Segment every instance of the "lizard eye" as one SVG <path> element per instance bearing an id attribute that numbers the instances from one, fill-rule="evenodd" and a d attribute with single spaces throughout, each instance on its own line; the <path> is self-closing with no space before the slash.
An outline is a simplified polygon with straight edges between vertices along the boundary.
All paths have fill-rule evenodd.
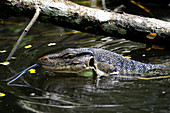
<path id="1" fill-rule="evenodd" d="M 67 54 L 62 57 L 67 58 L 69 58 L 70 59 L 76 56 L 72 54 Z"/>
<path id="2" fill-rule="evenodd" d="M 94 58 L 91 58 L 89 62 L 89 66 L 96 68 L 94 64 Z"/>
<path id="3" fill-rule="evenodd" d="M 70 59 L 74 57 L 74 55 L 68 55 L 68 56 L 66 57 Z"/>

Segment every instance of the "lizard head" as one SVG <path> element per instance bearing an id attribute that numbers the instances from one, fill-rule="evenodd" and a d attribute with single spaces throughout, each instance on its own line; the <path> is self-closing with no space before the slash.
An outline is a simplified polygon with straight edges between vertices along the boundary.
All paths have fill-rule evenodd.
<path id="1" fill-rule="evenodd" d="M 87 48 L 75 49 L 69 49 L 71 48 L 64 50 L 59 53 L 50 54 L 39 58 L 39 64 L 41 64 L 44 69 L 56 72 L 69 73 L 75 73 L 82 74 L 82 72 L 83 72 L 95 69 L 95 61 L 93 52 Z"/>

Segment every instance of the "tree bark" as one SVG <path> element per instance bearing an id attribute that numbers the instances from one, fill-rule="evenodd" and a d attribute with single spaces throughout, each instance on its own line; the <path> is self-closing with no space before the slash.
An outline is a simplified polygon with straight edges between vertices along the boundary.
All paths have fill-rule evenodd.
<path id="1" fill-rule="evenodd" d="M 108 12 L 108 11 L 82 6 L 66 0 L 1 0 L 0 3 L 0 10 L 8 14 L 15 16 L 23 16 L 32 17 L 35 11 L 35 5 L 39 5 L 42 11 L 38 19 L 39 21 L 52 23 L 52 24 L 56 25 L 70 28 L 90 33 L 116 37 L 129 39 L 130 40 L 142 42 L 151 44 L 155 44 L 169 46 L 170 40 L 170 22 L 168 22 L 152 18 L 143 17 L 135 15 L 124 13 Z"/>

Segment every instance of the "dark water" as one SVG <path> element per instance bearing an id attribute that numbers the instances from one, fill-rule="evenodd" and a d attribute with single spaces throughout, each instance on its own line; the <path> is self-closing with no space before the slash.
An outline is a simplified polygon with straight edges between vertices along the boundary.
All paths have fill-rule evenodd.
<path id="1" fill-rule="evenodd" d="M 4 113 L 19 112 L 27 113 L 32 112 L 41 112 L 76 113 L 74 112 L 83 113 L 88 113 L 86 112 L 95 113 L 99 112 L 108 113 L 120 112 L 137 113 L 151 113 L 149 112 L 158 113 L 170 113 L 170 90 L 169 86 L 170 84 L 169 79 L 153 80 L 126 80 L 118 82 L 111 79 L 111 77 L 103 77 L 96 86 L 96 79 L 92 77 L 85 77 L 72 74 L 52 73 L 37 67 L 36 74 L 27 73 L 14 83 L 30 85 L 39 89 L 24 87 L 17 87 L 7 86 L 5 82 L 0 82 L 0 92 L 7 94 L 3 97 L 0 97 L 0 112 Z M 60 27 L 54 26 L 50 24 L 41 23 L 37 22 L 28 34 L 15 54 L 16 59 L 11 60 L 10 65 L 6 66 L 0 65 L 0 80 L 8 78 L 12 76 L 31 65 L 37 62 L 38 58 L 46 54 L 51 53 L 58 52 L 67 48 L 90 47 L 103 48 L 123 55 L 132 57 L 135 60 L 147 63 L 165 63 L 170 61 L 170 53 L 169 48 L 165 48 L 151 45 L 151 46 L 122 39 L 118 39 L 115 37 L 111 37 L 99 36 L 91 34 L 77 32 L 77 31 Z M 17 38 L 21 33 L 25 25 L 28 23 L 29 19 L 22 17 L 12 17 L 1 21 L 0 28 L 0 50 L 5 50 L 8 52 L 0 53 L 0 62 L 4 62 L 13 46 L 16 42 Z M 162 19 L 169 20 L 169 15 L 162 15 Z M 27 49 L 23 48 L 27 45 L 32 45 L 32 47 Z M 49 43 L 57 43 L 53 46 L 48 46 Z M 131 51 L 127 53 L 124 51 Z M 102 6 L 100 2 L 98 4 Z"/>

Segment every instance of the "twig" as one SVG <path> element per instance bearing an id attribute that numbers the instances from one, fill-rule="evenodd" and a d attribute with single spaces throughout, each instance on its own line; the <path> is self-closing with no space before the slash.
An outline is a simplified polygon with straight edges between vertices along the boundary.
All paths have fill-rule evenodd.
<path id="1" fill-rule="evenodd" d="M 105 5 L 105 0 L 102 0 L 102 5 L 104 10 L 107 10 L 106 3 Z"/>
<path id="2" fill-rule="evenodd" d="M 114 9 L 114 12 L 121 12 L 122 8 L 126 8 L 125 7 L 124 5 L 121 5 L 117 7 Z"/>
<path id="3" fill-rule="evenodd" d="M 35 22 L 39 15 L 41 10 L 39 7 L 39 6 L 36 5 L 35 7 L 36 11 L 32 19 L 22 33 L 17 42 L 15 46 L 14 46 L 6 60 L 6 61 L 10 60 L 13 55 L 15 52 L 20 43 L 25 36 L 28 32 L 32 26 Z"/>

